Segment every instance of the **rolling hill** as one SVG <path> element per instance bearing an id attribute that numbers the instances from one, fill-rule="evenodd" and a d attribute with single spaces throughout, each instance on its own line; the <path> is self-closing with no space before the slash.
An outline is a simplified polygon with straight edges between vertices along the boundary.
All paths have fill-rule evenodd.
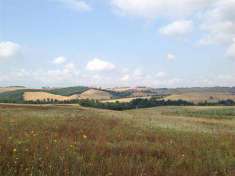
<path id="1" fill-rule="evenodd" d="M 59 101 L 79 99 L 91 99 L 110 102 L 109 100 L 113 101 L 120 100 L 128 101 L 136 98 L 140 98 L 156 96 L 164 96 L 166 100 L 183 100 L 192 102 L 197 103 L 206 101 L 213 102 L 230 99 L 235 100 L 235 87 L 222 87 L 200 88 L 181 88 L 169 89 L 165 88 L 157 89 L 144 87 L 130 88 L 101 89 L 91 88 L 83 86 L 77 86 L 75 87 L 55 88 L 33 89 L 29 89 L 22 87 L 12 87 L 0 88 L 0 102 L 5 103 L 23 103 L 25 100 L 30 101 L 35 101 L 40 100 L 51 99 Z"/>
<path id="2" fill-rule="evenodd" d="M 21 86 L 13 86 L 9 87 L 0 87 L 0 93 L 9 92 L 19 90 L 25 89 L 25 87 Z"/>
<path id="3" fill-rule="evenodd" d="M 204 91 L 206 92 L 189 92 L 177 94 L 173 94 L 163 99 L 168 100 L 183 100 L 195 103 L 199 103 L 207 101 L 210 102 L 218 102 L 218 101 L 230 99 L 231 100 L 235 100 L 235 95 L 229 92 L 210 92 Z"/>
<path id="4" fill-rule="evenodd" d="M 84 92 L 79 95 L 79 99 L 87 99 L 102 100 L 107 100 L 112 99 L 113 95 L 109 92 L 104 90 L 92 89 L 90 89 Z"/>
<path id="5" fill-rule="evenodd" d="M 36 100 L 45 101 L 49 101 L 53 100 L 54 102 L 54 100 L 59 101 L 67 101 L 71 100 L 78 99 L 78 96 L 77 95 L 67 96 L 57 95 L 45 92 L 24 92 L 23 97 L 24 100 L 27 101 L 38 101 Z"/>

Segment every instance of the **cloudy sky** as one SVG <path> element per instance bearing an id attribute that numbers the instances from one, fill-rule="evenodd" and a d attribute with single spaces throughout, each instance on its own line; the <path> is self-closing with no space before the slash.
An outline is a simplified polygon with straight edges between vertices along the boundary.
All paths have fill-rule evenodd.
<path id="1" fill-rule="evenodd" d="M 235 0 L 113 0 L 11 0 L 0 0 L 0 86 L 23 85 L 30 87 L 53 86 L 71 86 L 80 85 L 109 87 L 118 86 L 137 86 L 170 87 L 211 86 L 235 86 Z"/>

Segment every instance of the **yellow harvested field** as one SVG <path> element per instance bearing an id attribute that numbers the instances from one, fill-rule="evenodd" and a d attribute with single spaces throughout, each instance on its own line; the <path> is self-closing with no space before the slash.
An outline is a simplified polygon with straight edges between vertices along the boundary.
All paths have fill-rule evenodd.
<path id="1" fill-rule="evenodd" d="M 152 97 L 150 96 L 146 97 L 140 97 L 126 98 L 115 99 L 109 100 L 104 100 L 100 102 L 107 103 L 114 103 L 118 101 L 118 102 L 123 103 L 127 103 L 133 100 L 138 99 L 149 99 Z"/>
<path id="2" fill-rule="evenodd" d="M 49 99 L 51 100 L 51 99 L 59 101 L 71 100 L 78 99 L 78 95 L 67 96 L 55 95 L 50 93 L 44 92 L 25 92 L 23 96 L 25 101 L 35 101 L 39 100 L 41 101 Z"/>
<path id="3" fill-rule="evenodd" d="M 108 92 L 100 90 L 94 89 L 90 89 L 86 91 L 79 95 L 79 99 L 87 99 L 102 100 L 108 100 L 112 98 L 112 95 Z"/>
<path id="4" fill-rule="evenodd" d="M 233 95 L 229 93 L 223 93 L 217 92 L 219 93 L 213 92 L 190 92 L 192 93 L 187 93 L 171 95 L 165 98 L 165 100 L 180 100 L 178 99 L 189 101 L 196 103 L 203 102 L 207 100 L 211 101 L 226 100 L 228 99 L 235 100 L 235 95 Z"/>

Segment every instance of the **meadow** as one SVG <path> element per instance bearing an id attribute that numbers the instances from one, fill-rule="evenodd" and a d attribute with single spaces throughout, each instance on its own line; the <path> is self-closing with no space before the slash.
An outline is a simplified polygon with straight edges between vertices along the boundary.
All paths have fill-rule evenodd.
<path id="1" fill-rule="evenodd" d="M 123 111 L 119 111 L 101 110 L 81 107 L 77 105 L 6 105 L 2 104 L 0 107 L 0 175 L 7 176 L 26 176 L 30 175 L 37 176 L 136 176 L 235 176 L 235 107 L 166 107 L 161 107 Z"/>

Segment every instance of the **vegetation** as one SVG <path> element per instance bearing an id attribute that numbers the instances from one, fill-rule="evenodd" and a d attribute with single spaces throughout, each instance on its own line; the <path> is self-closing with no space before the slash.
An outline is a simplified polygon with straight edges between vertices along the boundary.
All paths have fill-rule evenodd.
<path id="1" fill-rule="evenodd" d="M 214 120 L 208 119 L 202 122 L 193 118 L 176 117 L 169 115 L 161 115 L 161 113 L 175 108 L 180 109 L 183 107 L 166 107 L 150 109 L 134 110 L 123 112 L 79 108 L 76 106 L 62 106 L 0 105 L 0 175 L 22 176 L 31 175 L 37 176 L 42 175 L 55 176 L 53 175 L 90 176 L 98 175 L 103 176 L 144 176 L 233 176 L 235 172 L 235 123 L 234 119 L 229 120 L 229 126 L 225 125 L 228 121 L 222 119 L 216 125 Z M 182 123 L 175 123 L 180 120 Z"/>
<path id="2" fill-rule="evenodd" d="M 3 103 L 22 103 L 24 102 L 23 97 L 23 95 L 26 90 L 24 88 L 23 90 L 19 90 L 7 92 L 0 93 L 0 102 Z M 29 90 L 32 91 L 34 90 Z"/>
<path id="3" fill-rule="evenodd" d="M 175 108 L 169 109 L 165 112 L 162 113 L 165 115 L 172 115 L 177 116 L 194 117 L 207 118 L 220 119 L 231 119 L 235 118 L 235 109 L 233 108 L 228 107 L 216 108 L 209 108 L 207 107 L 203 109 L 204 108 L 199 108 L 195 107 L 194 109 L 186 107 L 181 107 L 183 108 Z"/>
<path id="4" fill-rule="evenodd" d="M 132 94 L 132 92 L 128 91 L 119 92 L 108 90 L 103 90 L 108 92 L 112 95 L 113 99 L 119 98 L 123 98 L 130 97 Z"/>
<path id="5" fill-rule="evenodd" d="M 169 100 L 165 101 L 166 100 L 160 100 L 153 98 L 149 99 L 135 99 L 129 102 L 125 102 L 121 103 L 117 101 L 118 102 L 109 102 L 103 103 L 98 101 L 88 100 L 81 100 L 80 99 L 79 104 L 86 107 L 91 107 L 103 109 L 118 110 L 139 109 L 137 108 L 146 108 L 160 106 L 174 105 L 179 106 L 193 105 L 192 103 L 181 100 L 173 101 Z"/>
<path id="6" fill-rule="evenodd" d="M 57 94 L 55 95 L 70 96 L 75 94 L 79 94 L 89 89 L 88 87 L 82 86 L 75 86 L 77 87 L 73 87 L 59 88 L 48 91 L 48 93 Z"/>

